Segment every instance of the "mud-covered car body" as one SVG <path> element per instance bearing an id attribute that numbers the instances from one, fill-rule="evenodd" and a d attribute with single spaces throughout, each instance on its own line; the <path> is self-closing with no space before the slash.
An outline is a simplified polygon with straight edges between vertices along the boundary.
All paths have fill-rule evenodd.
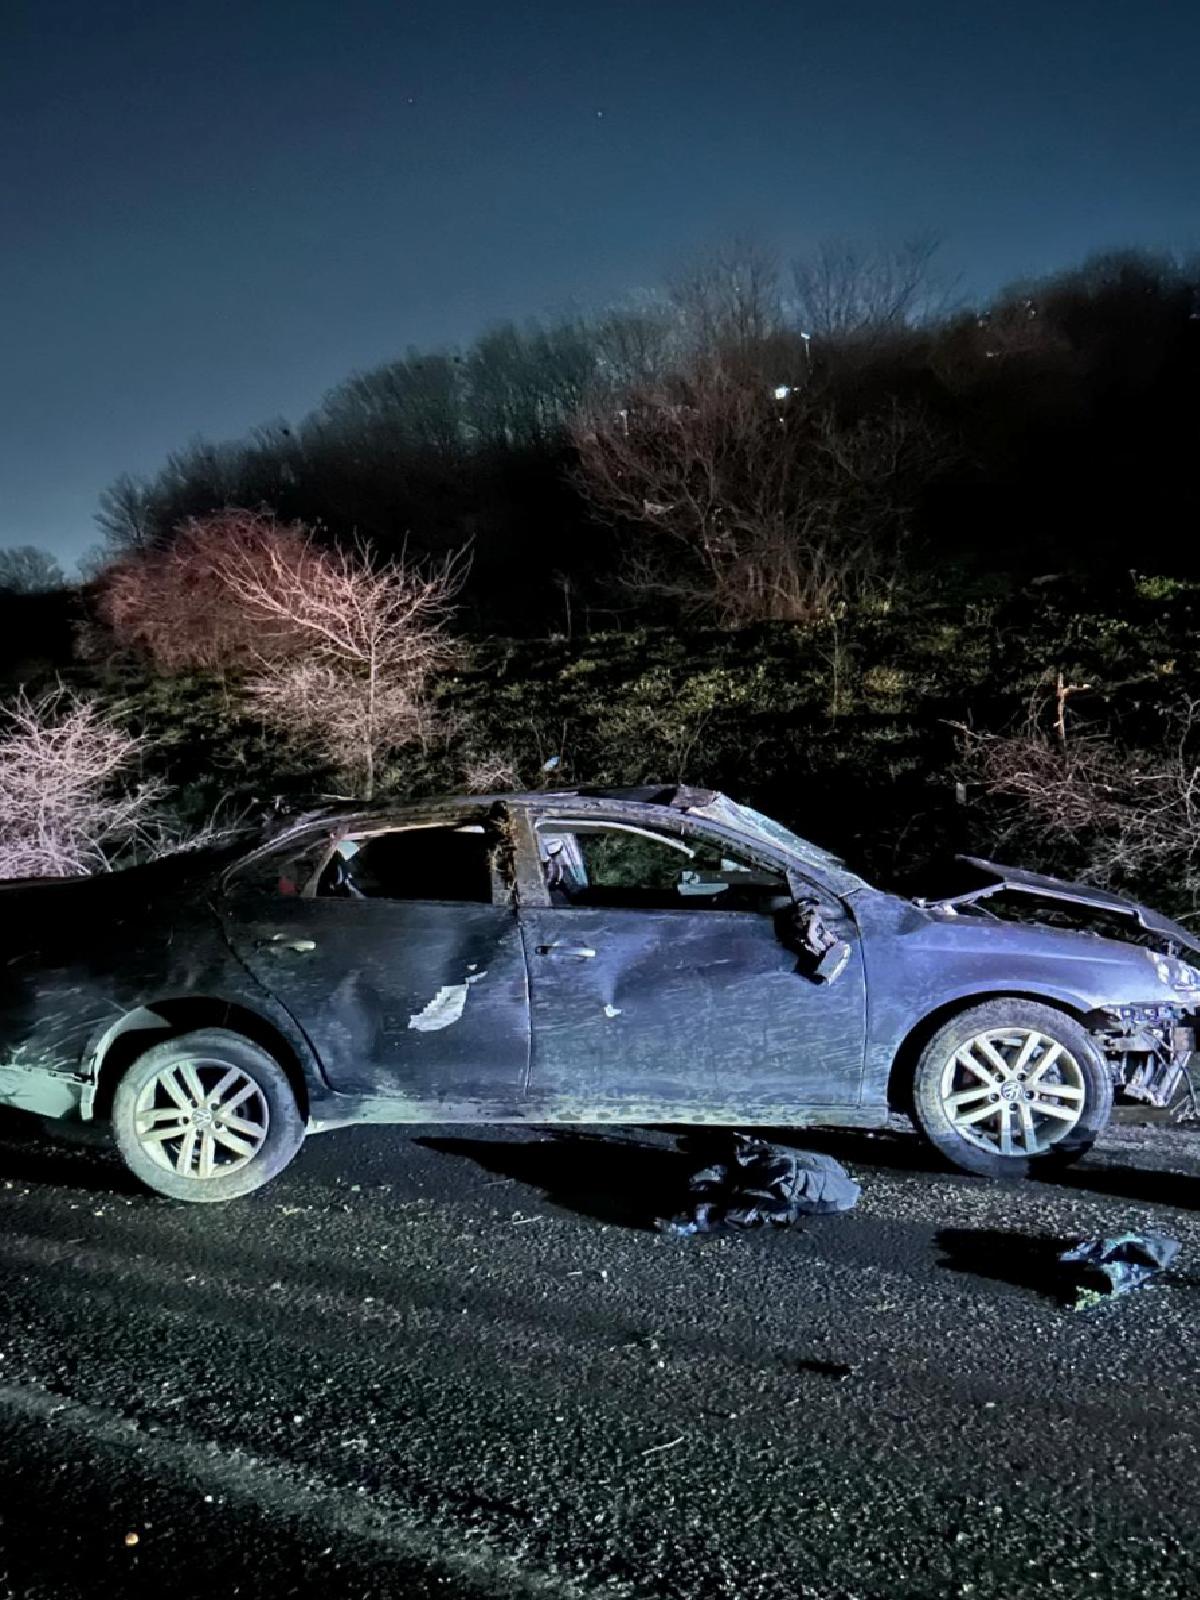
<path id="1" fill-rule="evenodd" d="M 0 975 L 0 1102 L 51 1117 L 105 1117 L 121 1072 L 156 1041 L 215 1026 L 250 1038 L 283 1066 L 309 1132 L 364 1121 L 688 1122 L 732 1125 L 883 1124 L 922 1045 L 956 1009 L 1009 995 L 1058 1007 L 1086 1028 L 1120 1088 L 1163 1104 L 1193 1047 L 1200 978 L 1187 960 L 1198 948 L 1186 929 L 1116 896 L 973 862 L 976 886 L 937 901 L 907 899 L 872 888 L 833 857 L 712 791 L 672 788 L 455 798 L 406 806 L 311 812 L 254 839 L 88 880 L 17 881 L 0 887 L 4 945 Z M 1021 896 L 1032 914 L 1054 905 L 1108 919 L 1105 934 L 996 914 L 1003 897 Z"/>

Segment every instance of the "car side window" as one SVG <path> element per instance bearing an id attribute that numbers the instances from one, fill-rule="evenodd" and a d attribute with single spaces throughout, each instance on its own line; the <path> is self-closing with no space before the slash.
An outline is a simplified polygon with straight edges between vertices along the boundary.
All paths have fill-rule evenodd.
<path id="1" fill-rule="evenodd" d="M 295 896 L 303 894 L 328 859 L 334 843 L 333 836 L 326 831 L 315 836 L 309 835 L 302 840 L 290 840 L 253 857 L 233 870 L 227 882 L 227 891 L 240 895 Z"/>
<path id="2" fill-rule="evenodd" d="M 762 867 L 724 845 L 703 837 L 667 834 L 648 830 L 546 819 L 538 827 L 538 842 L 545 880 L 554 905 L 582 907 L 623 907 L 643 909 L 723 909 L 772 913 L 791 899 L 784 873 Z"/>
<path id="3" fill-rule="evenodd" d="M 494 839 L 480 826 L 402 829 L 357 838 L 350 836 L 339 839 L 316 884 L 314 893 L 321 898 L 357 898 L 492 903 Z"/>

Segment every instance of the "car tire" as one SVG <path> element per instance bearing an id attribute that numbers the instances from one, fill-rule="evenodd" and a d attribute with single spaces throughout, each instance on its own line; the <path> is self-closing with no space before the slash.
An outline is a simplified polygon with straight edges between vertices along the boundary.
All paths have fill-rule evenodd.
<path id="1" fill-rule="evenodd" d="M 278 1175 L 296 1155 L 304 1138 L 304 1122 L 288 1077 L 276 1059 L 246 1037 L 221 1028 L 200 1029 L 156 1045 L 133 1062 L 116 1087 L 112 1109 L 113 1134 L 119 1152 L 132 1173 L 148 1187 L 171 1198 L 196 1203 L 219 1203 L 250 1193 Z"/>
<path id="2" fill-rule="evenodd" d="M 1114 1094 L 1110 1071 L 1090 1035 L 1072 1016 L 1048 1004 L 1015 999 L 985 1002 L 958 1013 L 933 1035 L 919 1057 L 913 1084 L 913 1108 L 918 1128 L 945 1158 L 962 1170 L 991 1177 L 1020 1178 L 1049 1172 L 1083 1156 L 1109 1121 Z"/>

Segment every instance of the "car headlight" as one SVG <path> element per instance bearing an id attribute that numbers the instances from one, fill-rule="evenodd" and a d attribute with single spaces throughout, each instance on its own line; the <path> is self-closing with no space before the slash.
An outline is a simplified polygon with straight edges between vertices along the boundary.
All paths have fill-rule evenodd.
<path id="1" fill-rule="evenodd" d="M 1174 957 L 1166 956 L 1156 952 L 1148 952 L 1154 964 L 1156 973 L 1161 982 L 1174 990 L 1183 991 L 1200 991 L 1200 972 L 1193 966 Z"/>

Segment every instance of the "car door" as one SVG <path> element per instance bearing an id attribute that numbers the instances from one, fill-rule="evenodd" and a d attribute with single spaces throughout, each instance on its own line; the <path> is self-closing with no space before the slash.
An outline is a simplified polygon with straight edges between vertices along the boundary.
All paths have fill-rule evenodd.
<path id="1" fill-rule="evenodd" d="M 389 1115 L 471 1121 L 519 1115 L 527 1088 L 530 1040 L 526 965 L 511 892 L 496 865 L 495 841 L 480 822 L 460 825 L 310 835 L 248 862 L 227 880 L 221 910 L 228 940 L 255 977 L 286 1007 L 309 1037 L 336 1092 L 390 1101 Z"/>
<path id="2" fill-rule="evenodd" d="M 848 945 L 848 957 L 833 981 L 821 981 L 792 938 L 794 905 L 781 864 L 752 859 L 716 836 L 564 815 L 525 819 L 520 836 L 531 863 L 522 870 L 520 919 L 529 962 L 532 1023 L 531 1114 L 551 1118 L 786 1123 L 815 1108 L 854 1105 L 860 1100 L 865 1046 L 865 985 L 857 929 L 845 906 L 814 883 L 810 887 L 827 927 Z"/>

